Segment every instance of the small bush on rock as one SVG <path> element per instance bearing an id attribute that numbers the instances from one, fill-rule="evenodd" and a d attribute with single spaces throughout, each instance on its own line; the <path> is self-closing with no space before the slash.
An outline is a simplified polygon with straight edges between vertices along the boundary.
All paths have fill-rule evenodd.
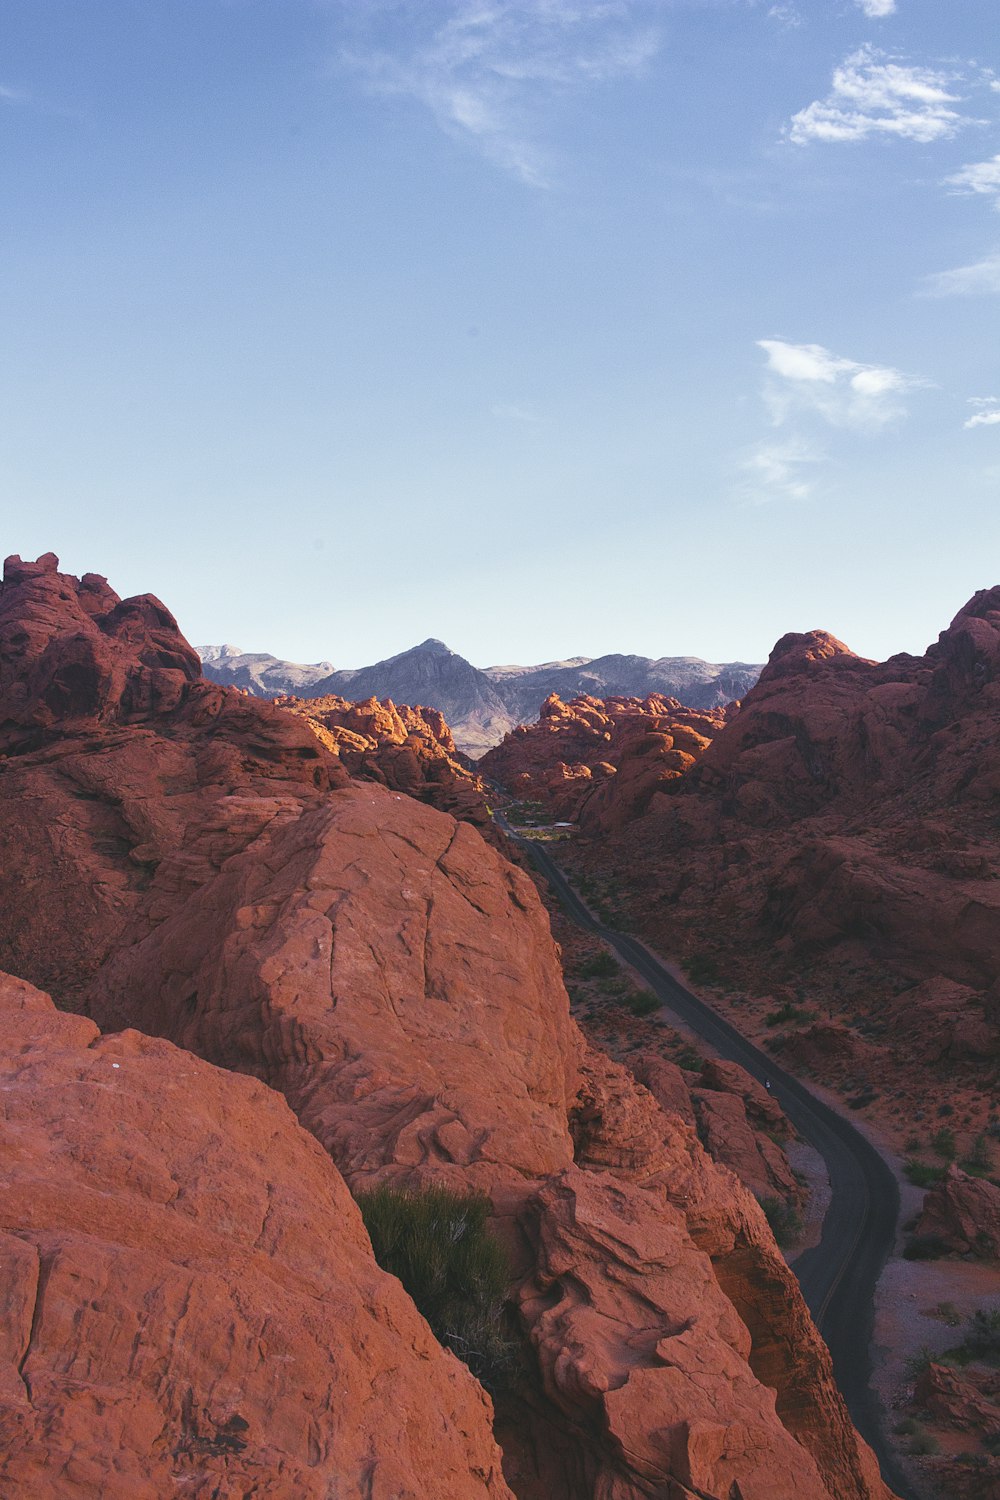
<path id="1" fill-rule="evenodd" d="M 485 1387 L 493 1393 L 510 1383 L 516 1364 L 516 1346 L 504 1325 L 504 1308 L 512 1271 L 505 1248 L 486 1225 L 491 1206 L 486 1195 L 457 1193 L 437 1186 L 413 1193 L 383 1186 L 356 1196 L 379 1266 L 398 1277 L 440 1342 L 462 1359 Z"/>
<path id="2" fill-rule="evenodd" d="M 784 1248 L 794 1243 L 802 1235 L 803 1227 L 801 1216 L 795 1209 L 776 1196 L 760 1198 L 759 1202 L 778 1245 Z"/>

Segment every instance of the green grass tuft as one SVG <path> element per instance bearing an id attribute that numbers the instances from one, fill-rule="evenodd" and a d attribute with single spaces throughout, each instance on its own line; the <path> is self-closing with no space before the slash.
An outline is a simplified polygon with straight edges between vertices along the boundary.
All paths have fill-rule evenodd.
<path id="1" fill-rule="evenodd" d="M 516 1364 L 516 1347 L 505 1326 L 504 1313 L 511 1272 L 508 1253 L 486 1224 L 491 1206 L 484 1194 L 460 1194 L 438 1186 L 411 1193 L 384 1185 L 356 1196 L 379 1266 L 398 1277 L 440 1342 L 462 1359 L 486 1388 L 494 1393 L 510 1383 Z"/>

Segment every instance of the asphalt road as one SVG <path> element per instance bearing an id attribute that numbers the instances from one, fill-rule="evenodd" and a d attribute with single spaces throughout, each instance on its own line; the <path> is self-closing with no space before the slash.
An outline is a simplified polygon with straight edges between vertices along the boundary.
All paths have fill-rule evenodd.
<path id="1" fill-rule="evenodd" d="M 614 947 L 625 962 L 635 969 L 668 1010 L 713 1047 L 721 1057 L 735 1061 L 761 1081 L 770 1080 L 773 1093 L 799 1134 L 823 1156 L 833 1192 L 818 1246 L 801 1253 L 792 1266 L 815 1321 L 831 1352 L 834 1372 L 855 1425 L 876 1452 L 886 1481 L 905 1500 L 914 1500 L 913 1493 L 888 1450 L 881 1428 L 879 1403 L 871 1387 L 870 1345 L 874 1321 L 874 1296 L 877 1280 L 893 1245 L 899 1210 L 899 1193 L 894 1175 L 880 1154 L 850 1122 L 821 1101 L 669 973 L 638 939 L 600 925 L 587 909 L 547 851 L 532 839 L 521 842 L 574 921 Z M 508 834 L 518 836 L 503 819 Z"/>

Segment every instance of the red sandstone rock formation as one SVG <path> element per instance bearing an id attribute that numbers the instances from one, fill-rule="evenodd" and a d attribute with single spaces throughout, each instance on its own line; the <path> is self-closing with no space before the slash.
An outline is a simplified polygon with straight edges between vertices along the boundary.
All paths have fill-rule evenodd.
<path id="1" fill-rule="evenodd" d="M 295 1121 L 284 1100 L 253 1079 L 221 1071 L 163 1042 L 130 1031 L 102 1037 L 92 1021 L 55 1012 L 47 996 L 0 974 L 3 1193 L 0 1201 L 0 1494 L 34 1500 L 97 1496 L 105 1500 L 160 1500 L 164 1496 L 265 1495 L 300 1500 L 344 1493 L 391 1497 L 511 1500 L 490 1430 L 490 1404 L 466 1368 L 439 1346 L 397 1282 L 376 1267 L 359 1215 L 330 1158 Z"/>
<path id="2" fill-rule="evenodd" d="M 731 710 L 689 710 L 674 699 L 655 694 L 644 699 L 614 697 L 603 700 L 584 696 L 565 703 L 554 693 L 544 703 L 537 723 L 516 728 L 478 763 L 481 770 L 520 797 L 539 801 L 554 820 L 579 820 L 594 830 L 620 827 L 645 810 L 655 793 L 690 769 L 726 721 Z"/>
<path id="3" fill-rule="evenodd" d="M 321 742 L 337 755 L 353 777 L 380 782 L 392 790 L 417 798 L 485 830 L 492 828 L 484 782 L 457 748 L 449 727 L 437 709 L 394 704 L 391 700 L 370 699 L 355 703 L 333 695 L 314 699 L 279 697 L 275 704 L 306 719 Z"/>
<path id="4" fill-rule="evenodd" d="M 917 1234 L 934 1236 L 955 1253 L 1000 1259 L 1000 1188 L 994 1182 L 971 1176 L 952 1164 L 948 1168 L 942 1181 L 927 1193 L 917 1228 Z"/>
<path id="5" fill-rule="evenodd" d="M 351 1183 L 439 1181 L 486 1190 L 517 1261 L 516 1296 L 538 1373 L 501 1413 L 505 1469 L 520 1500 L 640 1499 L 651 1494 L 810 1500 L 884 1500 L 887 1494 L 832 1382 L 828 1357 L 756 1205 L 731 1175 L 708 1160 L 692 1131 L 604 1057 L 586 1053 L 571 1019 L 545 912 L 532 883 L 463 823 L 376 784 L 346 784 L 334 757 L 282 712 L 187 678 L 140 695 L 148 636 L 143 624 L 111 675 L 90 672 L 63 733 L 43 687 L 60 676 L 60 610 L 69 644 L 88 630 L 78 618 L 82 588 L 50 567 L 23 578 L 14 568 L 0 598 L 0 621 L 16 637 L 16 615 L 50 614 L 40 656 L 27 648 L 5 689 L 23 709 L 0 765 L 0 793 L 7 812 L 1 894 L 10 897 L 0 947 L 28 976 L 55 970 L 62 994 L 107 1026 L 138 1026 L 278 1089 Z M 166 1143 L 151 1115 L 144 1122 L 171 1168 L 141 1167 L 137 1193 L 211 1167 L 219 1133 L 179 1088 Z M 216 1097 L 189 1056 L 137 1037 L 126 1046 L 152 1058 L 164 1089 L 192 1074 L 206 1110 Z M 410 1375 L 371 1334 L 372 1369 L 401 1371 L 384 1388 L 397 1413 L 441 1398 L 438 1390 L 407 1393 Z M 193 1428 L 198 1441 L 228 1441 L 233 1413 L 213 1395 Z M 126 1448 L 120 1462 L 136 1471 L 155 1423 L 94 1437 Z M 372 1461 L 410 1463 L 398 1418 L 373 1437 Z M 260 1475 L 261 1493 L 298 1494 L 270 1455 Z M 228 1164 L 221 1193 L 245 1194 L 255 1180 L 249 1164 Z M 67 1090 L 54 1091 L 50 1131 L 91 1129 L 87 1117 L 57 1123 Z M 116 1328 L 147 1284 L 123 1275 Z M 66 1317 L 88 1324 L 86 1282 L 80 1305 L 66 1288 Z M 81 1375 L 87 1392 L 104 1379 L 103 1351 Z M 102 662 L 104 600 L 86 658 Z M 324 1460 L 331 1438 L 320 1426 L 306 1453 Z M 270 1130 L 241 1122 L 250 1151 Z M 243 1223 L 234 1206 L 222 1227 L 239 1241 Z M 271 1099 L 259 1084 L 242 1084 L 254 1101 Z M 280 1158 L 281 1178 L 300 1171 Z M 470 1424 L 467 1451 L 481 1452 Z M 142 1100 L 156 1093 L 148 1070 Z M 54 1209 L 53 1234 L 68 1227 Z"/>
<path id="6" fill-rule="evenodd" d="M 858 658 L 824 631 L 782 638 L 755 688 L 689 774 L 662 787 L 622 836 L 604 843 L 592 856 L 633 896 L 632 913 L 652 939 L 668 952 L 710 954 L 730 986 L 772 993 L 775 981 L 796 981 L 842 1020 L 865 1022 L 866 1043 L 882 1044 L 898 1065 L 880 1073 L 879 1088 L 904 1088 L 908 1077 L 918 1095 L 935 1075 L 958 1084 L 994 1084 L 1000 1047 L 1000 855 L 991 822 L 1000 780 L 1000 587 L 976 595 L 923 657 L 897 656 L 882 664 Z"/>

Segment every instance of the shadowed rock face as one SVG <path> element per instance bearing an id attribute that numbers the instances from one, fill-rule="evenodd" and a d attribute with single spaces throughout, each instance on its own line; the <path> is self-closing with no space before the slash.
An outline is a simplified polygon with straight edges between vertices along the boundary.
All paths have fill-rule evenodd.
<path id="1" fill-rule="evenodd" d="M 186 1049 L 130 1034 L 97 1043 L 89 1020 L 59 1017 L 92 1061 L 138 1059 L 136 1105 L 116 1106 L 112 1093 L 60 1125 L 72 1088 L 49 1094 L 47 1136 L 74 1142 L 85 1125 L 94 1146 L 57 1162 L 90 1191 L 117 1150 L 135 1158 L 134 1134 L 153 1142 L 134 1167 L 135 1193 L 171 1203 L 217 1179 L 212 1231 L 242 1245 L 250 1221 L 254 1248 L 306 1276 L 313 1245 L 335 1243 L 323 1203 L 337 1211 L 337 1173 L 317 1187 L 323 1148 L 351 1184 L 437 1182 L 486 1190 L 517 1265 L 513 1294 L 529 1359 L 522 1388 L 506 1399 L 499 1423 L 508 1483 L 521 1500 L 636 1500 L 662 1494 L 752 1500 L 884 1500 L 886 1493 L 832 1383 L 829 1361 L 754 1200 L 705 1154 L 689 1124 L 667 1114 L 620 1068 L 586 1049 L 572 1022 L 546 915 L 532 883 L 465 824 L 380 785 L 348 782 L 338 762 L 290 715 L 187 678 L 176 703 L 123 723 L 113 691 L 66 725 L 46 723 L 44 742 L 0 759 L 4 820 L 2 953 L 30 977 L 52 969 L 66 998 L 105 1026 L 142 1028 Z M 313 1344 L 333 1337 L 326 1326 L 275 1314 L 251 1355 L 231 1299 L 265 1297 L 239 1257 L 223 1258 L 222 1288 L 191 1328 L 199 1347 L 188 1351 L 156 1300 L 188 1242 L 163 1231 L 155 1244 L 171 1263 L 147 1278 L 127 1260 L 94 1291 L 88 1277 L 65 1284 L 65 1316 L 116 1328 L 146 1317 L 156 1397 L 168 1402 L 173 1358 L 196 1398 L 178 1413 L 198 1442 L 224 1444 L 236 1433 L 228 1392 L 248 1386 L 267 1429 L 266 1380 L 283 1401 L 287 1377 L 272 1375 L 272 1360 L 312 1371 Z M 321 1377 L 303 1383 L 321 1412 L 296 1447 L 277 1404 L 272 1447 L 259 1457 L 260 1493 L 295 1496 L 296 1464 L 325 1462 L 335 1445 L 323 1422 L 343 1420 L 350 1462 L 366 1438 L 389 1480 L 372 1495 L 451 1494 L 423 1473 L 419 1414 L 438 1401 L 465 1440 L 442 1439 L 442 1472 L 476 1477 L 464 1494 L 504 1494 L 481 1439 L 482 1398 L 462 1415 L 469 1378 L 441 1389 L 435 1369 L 414 1375 L 404 1352 L 416 1315 L 386 1316 L 403 1352 L 333 1299 L 349 1348 L 334 1357 L 362 1361 L 374 1390 L 409 1421 L 378 1421 L 382 1407 L 324 1398 Z M 155 1419 L 95 1429 L 92 1452 L 110 1444 L 139 1475 Z M 267 1084 L 280 1092 L 318 1143 L 305 1166 L 281 1143 Z M 78 1367 L 88 1411 L 119 1370 L 100 1343 Z M 280 1241 L 281 1216 L 256 1197 L 260 1173 L 287 1197 L 301 1243 Z M 80 1222 L 74 1199 L 55 1197 L 45 1235 L 69 1234 Z M 34 608 L 33 577 L 5 586 L 4 608 Z M 35 1234 L 29 1193 L 6 1226 L 19 1243 Z M 196 1056 L 259 1081 L 231 1079 L 232 1097 Z M 179 1124 L 157 1125 L 156 1089 L 164 1090 Z M 39 650 L 58 654 L 58 621 Z M 35 680 L 30 652 L 14 681 Z M 24 1460 L 41 1468 L 40 1437 Z M 71 596 L 66 629 L 78 629 Z M 146 646 L 139 631 L 133 673 Z"/>
<path id="2" fill-rule="evenodd" d="M 326 1153 L 301 1129 L 282 1098 L 250 1078 L 221 1071 L 166 1043 L 131 1031 L 102 1037 L 91 1021 L 58 1013 L 40 991 L 0 974 L 0 1009 L 6 1045 L 0 1067 L 4 1191 L 0 1198 L 0 1493 L 41 1499 L 98 1495 L 107 1500 L 156 1500 L 165 1495 L 265 1494 L 307 1500 L 321 1493 L 508 1500 L 485 1396 L 467 1370 L 437 1344 L 398 1283 L 377 1268 L 356 1207 Z"/>
<path id="3" fill-rule="evenodd" d="M 156 872 L 182 890 L 251 841 L 288 798 L 297 805 L 313 802 L 350 780 L 340 762 L 300 723 L 272 706 L 200 680 L 198 660 L 165 607 L 148 596 L 122 602 L 101 577 L 61 575 L 51 554 L 32 564 L 8 558 L 0 591 L 0 964 L 54 993 L 61 1006 L 79 1005 L 88 978 L 153 906 L 148 893 Z"/>
<path id="4" fill-rule="evenodd" d="M 769 992 L 776 981 L 798 982 L 839 1014 L 866 1022 L 882 1082 L 910 1079 L 918 1096 L 931 1076 L 995 1083 L 1000 1030 L 1000 858 L 993 824 L 1000 790 L 1000 587 L 976 594 L 923 657 L 897 656 L 882 664 L 859 658 L 826 632 L 786 636 L 778 643 L 760 681 L 688 775 L 658 792 L 624 835 L 605 844 L 598 855 L 625 887 L 633 886 L 636 913 L 650 935 L 669 951 L 711 953 L 731 985 Z"/>

